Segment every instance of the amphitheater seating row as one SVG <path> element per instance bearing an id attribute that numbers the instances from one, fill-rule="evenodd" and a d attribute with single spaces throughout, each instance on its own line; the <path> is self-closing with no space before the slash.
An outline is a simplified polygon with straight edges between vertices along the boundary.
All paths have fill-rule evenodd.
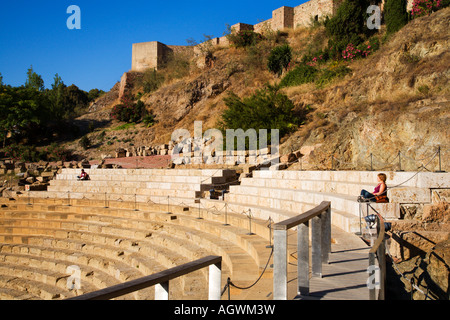
<path id="1" fill-rule="evenodd" d="M 0 212 L 0 267 L 1 297 L 23 299 L 61 299 L 103 288 L 164 270 L 212 254 L 223 256 L 223 283 L 229 275 L 235 282 L 247 285 L 256 280 L 270 255 L 270 249 L 266 248 L 268 241 L 259 235 L 247 235 L 247 229 L 237 226 L 223 226 L 220 215 L 212 211 L 200 210 L 202 219 L 198 219 L 198 212 L 175 206 L 171 207 L 172 214 L 165 213 L 166 205 L 142 204 L 136 212 L 133 203 L 111 202 L 109 208 L 103 208 L 103 201 L 74 200 L 69 207 L 63 199 L 50 199 L 40 198 L 32 199 L 33 204 L 29 204 L 28 198 L 20 198 L 14 201 L 1 199 L 3 206 Z M 171 299 L 207 299 L 207 271 L 202 270 L 176 280 L 171 293 Z M 66 269 L 72 265 L 78 265 L 82 271 L 82 290 L 67 291 L 66 284 L 68 276 Z M 136 294 L 125 296 L 124 299 L 154 299 L 153 290 L 145 290 Z M 245 217 L 230 214 L 229 222 L 237 221 L 238 226 Z M 239 297 L 246 293 L 233 289 L 233 297 Z"/>
<path id="2" fill-rule="evenodd" d="M 240 185 L 231 186 L 225 200 L 230 210 L 241 212 L 250 210 L 252 215 L 260 219 L 271 219 L 277 222 L 302 213 L 315 207 L 323 201 L 332 201 L 332 224 L 348 232 L 358 232 L 360 228 L 360 215 L 365 217 L 368 209 L 366 205 L 361 205 L 356 200 L 362 189 L 373 191 L 376 185 L 378 172 L 336 171 L 278 171 L 266 170 L 264 171 L 253 171 L 253 176 L 242 179 Z M 414 200 L 410 198 L 403 199 L 399 194 L 410 194 L 420 190 L 431 195 L 431 189 L 443 187 L 443 182 L 449 175 L 424 172 L 386 172 L 388 179 L 387 183 L 391 202 L 387 204 L 372 204 L 370 205 L 387 219 L 398 219 L 400 215 L 400 204 Z M 216 200 L 205 200 L 205 206 L 216 206 L 220 205 Z M 394 191 L 400 188 L 401 192 Z"/>
<path id="3" fill-rule="evenodd" d="M 111 169 L 107 170 L 99 169 L 86 170 L 92 180 L 86 181 L 76 181 L 81 172 L 77 169 L 63 169 L 61 174 L 57 175 L 55 179 L 50 182 L 47 192 L 31 191 L 26 195 L 32 197 L 62 198 L 119 201 L 134 201 L 144 203 L 153 203 L 167 202 L 168 198 L 177 203 L 192 204 L 194 199 L 200 198 L 214 186 L 236 180 L 236 172 L 232 170 L 194 170 L 176 169 L 172 170 L 154 169 Z"/>
<path id="4" fill-rule="evenodd" d="M 234 282 L 244 286 L 253 283 L 267 264 L 272 249 L 266 247 L 271 240 L 270 222 L 278 222 L 312 209 L 324 201 L 332 201 L 332 223 L 347 232 L 358 232 L 360 227 L 360 213 L 364 215 L 364 207 L 356 201 L 361 189 L 374 190 L 377 172 L 323 172 L 301 171 L 253 171 L 253 176 L 241 179 L 240 185 L 233 185 L 236 179 L 236 172 L 232 170 L 170 170 L 98 169 L 88 170 L 91 181 L 77 181 L 79 170 L 66 168 L 50 184 L 48 191 L 27 191 L 14 200 L 0 199 L 4 206 L 0 212 L 0 260 L 6 267 L 0 269 L 0 297 L 15 297 L 21 299 L 60 299 L 82 293 L 82 291 L 60 291 L 68 277 L 66 269 L 75 263 L 81 264 L 84 291 L 101 288 L 188 262 L 210 254 L 222 256 L 224 262 L 223 283 L 229 275 Z M 388 185 L 429 193 L 434 188 L 440 188 L 447 177 L 432 173 L 388 172 Z M 175 287 L 183 289 L 171 293 L 171 298 L 206 299 L 206 291 L 197 289 L 206 287 L 206 271 L 202 270 L 178 280 Z M 399 218 L 399 206 L 404 200 L 392 191 L 392 203 L 372 205 L 386 218 Z M 233 297 L 264 299 L 271 298 L 263 290 L 248 292 L 233 289 Z M 207 199 L 208 190 L 229 184 L 224 201 Z M 152 289 L 124 298 L 152 299 L 154 295 Z M 271 271 L 270 267 L 261 281 L 261 285 L 271 283 Z"/>

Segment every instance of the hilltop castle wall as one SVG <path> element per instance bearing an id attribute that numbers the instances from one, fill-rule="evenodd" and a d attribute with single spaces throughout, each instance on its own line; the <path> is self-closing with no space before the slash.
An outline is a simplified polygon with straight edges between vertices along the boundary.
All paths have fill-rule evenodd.
<path id="1" fill-rule="evenodd" d="M 273 11 L 272 18 L 258 23 L 254 25 L 242 23 L 237 23 L 231 27 L 233 32 L 237 32 L 247 30 L 252 30 L 258 33 L 264 33 L 270 30 L 276 31 L 288 28 L 295 28 L 307 26 L 314 20 L 318 21 L 322 17 L 335 15 L 339 6 L 344 0 L 311 0 L 296 7 L 290 7 L 284 6 Z M 150 68 L 158 69 L 165 61 L 169 54 L 176 52 L 178 50 L 184 50 L 186 46 L 168 46 L 156 41 L 152 42 L 139 43 L 133 44 L 132 65 L 132 71 L 143 71 Z M 210 40 L 213 45 L 227 46 L 230 43 L 226 37 L 221 37 Z M 411 9 L 413 0 L 408 0 L 408 10 Z M 384 0 L 383 0 L 381 5 L 383 8 Z"/>

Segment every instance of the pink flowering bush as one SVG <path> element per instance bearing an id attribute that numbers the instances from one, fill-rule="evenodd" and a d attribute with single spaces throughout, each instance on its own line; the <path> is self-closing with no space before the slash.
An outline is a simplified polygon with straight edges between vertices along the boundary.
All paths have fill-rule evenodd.
<path id="1" fill-rule="evenodd" d="M 319 50 L 315 52 L 305 55 L 302 59 L 302 63 L 303 63 L 309 66 L 315 67 L 319 65 L 325 64 L 330 58 L 329 50 L 327 49 L 322 49 L 324 50 Z"/>
<path id="2" fill-rule="evenodd" d="M 347 45 L 346 49 L 343 50 L 342 54 L 342 58 L 346 61 L 352 61 L 355 59 L 360 58 L 364 58 L 379 49 L 379 41 L 375 36 L 368 41 L 357 46 L 355 46 L 351 43 Z"/>
<path id="3" fill-rule="evenodd" d="M 413 5 L 413 7 L 411 11 L 411 15 L 414 19 L 415 18 L 422 16 L 431 14 L 432 12 L 436 11 L 442 7 L 442 0 L 414 0 Z"/>
<path id="4" fill-rule="evenodd" d="M 313 67 L 317 66 L 317 64 L 320 64 L 323 60 L 323 55 L 319 55 L 319 56 L 316 57 L 316 56 L 312 58 L 312 60 L 308 62 L 306 62 L 306 64 Z"/>
<path id="5" fill-rule="evenodd" d="M 351 43 L 347 45 L 346 49 L 343 50 L 342 55 L 343 59 L 347 61 L 352 61 L 360 56 L 361 56 L 361 50 L 356 48 L 352 43 Z"/>

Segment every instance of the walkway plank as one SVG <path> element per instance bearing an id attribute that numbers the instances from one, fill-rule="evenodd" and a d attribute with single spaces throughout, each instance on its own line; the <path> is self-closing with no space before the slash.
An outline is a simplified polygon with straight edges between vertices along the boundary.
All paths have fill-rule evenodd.
<path id="1" fill-rule="evenodd" d="M 290 264 L 290 268 L 289 298 L 296 300 L 369 300 L 369 291 L 366 284 L 369 274 L 367 273 L 368 265 L 368 255 L 370 248 L 357 236 L 332 226 L 332 239 L 334 240 L 332 246 L 332 252 L 330 256 L 330 263 L 323 266 L 323 278 L 312 278 L 310 282 L 310 295 L 305 297 L 296 295 L 296 261 Z M 295 236 L 289 237 L 294 240 Z"/>

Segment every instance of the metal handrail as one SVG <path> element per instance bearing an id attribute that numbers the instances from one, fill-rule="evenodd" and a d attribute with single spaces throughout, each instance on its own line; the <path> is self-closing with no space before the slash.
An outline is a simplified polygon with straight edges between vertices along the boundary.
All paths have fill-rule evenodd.
<path id="1" fill-rule="evenodd" d="M 274 225 L 274 229 L 277 230 L 287 230 L 304 223 L 320 215 L 331 207 L 331 202 L 322 202 L 319 206 L 308 211 L 304 213 L 289 219 L 283 221 Z"/>
<path id="2" fill-rule="evenodd" d="M 386 254 L 385 232 L 386 234 L 385 225 L 385 220 L 372 206 L 368 205 L 371 209 L 375 211 L 377 219 L 377 233 L 378 237 L 373 246 L 369 252 L 369 279 L 373 279 L 375 283 L 369 286 L 369 300 L 385 300 L 386 270 L 386 259 L 385 252 Z M 378 288 L 378 299 L 376 296 L 377 290 Z M 375 266 L 378 259 L 378 267 Z"/>
<path id="3" fill-rule="evenodd" d="M 287 300 L 287 231 L 292 228 L 298 226 L 297 255 L 298 255 L 297 280 L 298 295 L 309 295 L 310 287 L 310 247 L 311 247 L 312 273 L 312 277 L 322 277 L 322 264 L 329 263 L 329 255 L 331 251 L 331 202 L 322 202 L 319 206 L 302 214 L 274 225 L 274 278 L 273 282 L 274 290 L 274 300 Z M 310 246 L 309 228 L 311 224 L 311 246 Z"/>
<path id="4" fill-rule="evenodd" d="M 155 286 L 155 298 L 158 300 L 168 300 L 169 286 L 169 281 L 209 266 L 209 300 L 220 300 L 221 296 L 221 272 L 222 256 L 209 256 L 204 258 L 176 267 L 152 275 L 113 286 L 97 291 L 89 293 L 77 297 L 66 299 L 69 300 L 109 300 L 131 293 L 154 286 Z"/>

